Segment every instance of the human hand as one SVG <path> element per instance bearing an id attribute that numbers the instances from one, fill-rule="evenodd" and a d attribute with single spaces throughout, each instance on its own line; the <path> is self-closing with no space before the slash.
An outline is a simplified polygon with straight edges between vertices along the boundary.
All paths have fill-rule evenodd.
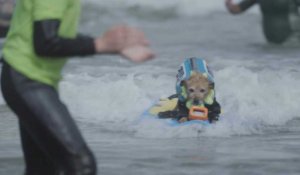
<path id="1" fill-rule="evenodd" d="M 135 62 L 140 62 L 145 61 L 154 57 L 154 54 L 150 48 L 148 47 L 149 43 L 142 32 L 134 28 L 126 26 L 127 25 L 120 25 L 122 26 L 117 26 L 113 27 L 106 32 L 100 37 L 95 40 L 95 45 L 97 54 L 98 53 L 112 53 L 119 54 L 128 59 Z"/>
<path id="2" fill-rule="evenodd" d="M 152 51 L 149 47 L 137 45 L 138 46 L 133 46 L 125 48 L 120 52 L 122 56 L 134 62 L 138 62 L 137 63 L 146 61 L 147 60 L 152 59 L 154 57 L 154 53 Z"/>
<path id="3" fill-rule="evenodd" d="M 227 8 L 230 13 L 235 14 L 241 13 L 241 9 L 240 9 L 239 5 L 233 3 L 233 0 L 225 0 L 225 4 Z"/>

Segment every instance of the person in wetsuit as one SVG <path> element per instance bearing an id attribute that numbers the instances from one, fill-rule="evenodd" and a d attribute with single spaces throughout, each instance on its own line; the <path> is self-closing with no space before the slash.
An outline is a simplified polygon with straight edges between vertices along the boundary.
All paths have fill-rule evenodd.
<path id="1" fill-rule="evenodd" d="M 152 51 L 148 46 L 148 42 L 141 31 L 124 25 L 114 27 L 105 32 L 101 37 L 94 38 L 77 34 L 78 19 L 80 14 L 80 0 L 21 0 L 17 2 L 9 31 L 4 44 L 3 53 L 3 65 L 1 77 L 1 89 L 5 100 L 8 105 L 18 117 L 21 140 L 25 161 L 25 175 L 96 175 L 97 165 L 92 152 L 87 145 L 70 113 L 64 104 L 60 99 L 58 91 L 58 84 L 61 78 L 61 71 L 64 66 L 66 61 L 66 57 L 77 56 L 84 56 L 96 54 L 118 54 L 130 60 L 137 62 L 146 61 L 154 56 Z"/>
<path id="2" fill-rule="evenodd" d="M 292 35 L 292 28 L 290 18 L 290 13 L 297 13 L 297 7 L 299 3 L 298 0 L 242 0 L 239 4 L 235 4 L 230 0 L 226 0 L 226 6 L 229 11 L 233 14 L 239 14 L 245 11 L 255 4 L 259 4 L 262 14 L 263 18 L 262 22 L 264 34 L 268 42 L 280 44 L 286 41 L 288 37 Z"/>

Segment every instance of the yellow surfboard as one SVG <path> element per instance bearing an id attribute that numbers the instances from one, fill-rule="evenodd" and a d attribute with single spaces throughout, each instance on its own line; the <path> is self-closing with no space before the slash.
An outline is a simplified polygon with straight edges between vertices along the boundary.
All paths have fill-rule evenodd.
<path id="1" fill-rule="evenodd" d="M 175 109 L 178 101 L 178 98 L 174 98 L 170 99 L 166 98 L 163 98 L 159 100 L 159 102 L 149 109 L 149 113 L 153 115 L 156 115 L 160 112 L 170 111 Z"/>

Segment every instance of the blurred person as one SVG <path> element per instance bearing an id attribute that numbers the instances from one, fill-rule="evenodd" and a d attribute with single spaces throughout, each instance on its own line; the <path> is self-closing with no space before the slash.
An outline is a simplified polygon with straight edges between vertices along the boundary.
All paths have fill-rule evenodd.
<path id="1" fill-rule="evenodd" d="M 6 35 L 9 28 L 9 26 L 11 18 L 13 11 L 14 4 L 14 0 L 0 0 L 0 38 L 4 38 Z"/>
<path id="2" fill-rule="evenodd" d="M 300 2 L 299 0 L 244 0 L 237 4 L 233 3 L 233 0 L 226 0 L 225 3 L 228 10 L 233 14 L 239 14 L 245 11 L 255 4 L 259 4 L 261 12 L 263 17 L 262 21 L 263 31 L 266 38 L 268 42 L 279 44 L 283 43 L 290 37 L 293 32 L 293 30 L 297 24 L 293 24 L 291 20 L 291 16 L 298 16 L 298 6 Z M 293 21 L 296 22 L 298 21 Z"/>
<path id="3" fill-rule="evenodd" d="M 101 36 L 94 38 L 77 34 L 78 19 L 80 14 L 80 0 L 21 0 L 17 2 L 9 31 L 4 44 L 3 53 L 3 65 L 1 77 L 1 89 L 5 100 L 8 105 L 18 117 L 21 140 L 25 161 L 25 175 L 95 175 L 97 170 L 97 165 L 93 154 L 87 145 L 70 113 L 67 108 L 60 99 L 58 91 L 58 84 L 61 78 L 61 71 L 64 66 L 66 61 L 66 57 L 77 56 L 84 56 L 96 54 L 118 54 L 129 60 L 136 62 L 142 62 L 151 59 L 154 55 L 152 51 L 148 46 L 148 42 L 145 38 L 143 32 L 131 27 L 123 25 L 113 27 L 106 32 Z"/>

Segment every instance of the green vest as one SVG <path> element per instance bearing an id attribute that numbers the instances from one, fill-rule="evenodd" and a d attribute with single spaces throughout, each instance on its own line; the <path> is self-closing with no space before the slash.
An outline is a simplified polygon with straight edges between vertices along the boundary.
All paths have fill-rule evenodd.
<path id="1" fill-rule="evenodd" d="M 66 62 L 66 58 L 54 58 L 42 57 L 35 54 L 33 43 L 33 25 L 34 21 L 37 21 L 51 19 L 57 19 L 61 21 L 61 24 L 59 28 L 59 36 L 72 39 L 76 37 L 78 22 L 80 14 L 80 0 L 18 0 L 15 9 L 11 23 L 11 26 L 3 48 L 3 53 L 5 61 L 17 71 L 21 73 L 30 79 L 56 87 L 57 87 L 58 83 L 61 78 L 61 70 Z"/>

